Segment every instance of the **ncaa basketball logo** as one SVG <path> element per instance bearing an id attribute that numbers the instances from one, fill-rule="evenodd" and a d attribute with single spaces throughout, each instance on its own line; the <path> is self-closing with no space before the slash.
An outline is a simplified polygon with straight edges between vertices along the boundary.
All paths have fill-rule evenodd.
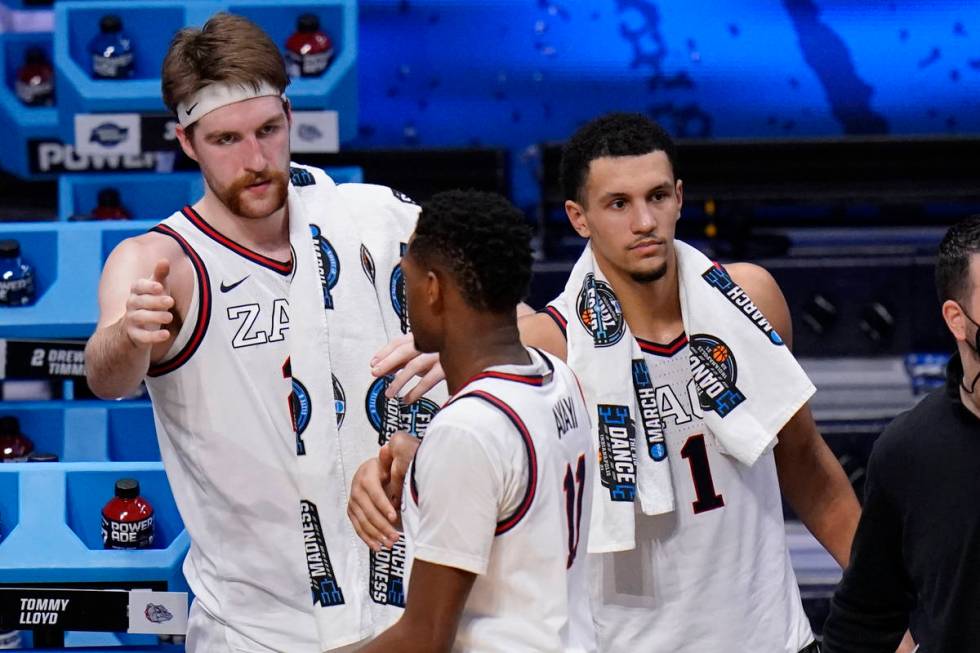
<path id="1" fill-rule="evenodd" d="M 612 346 L 620 341 L 625 331 L 625 323 L 619 303 L 609 284 L 597 278 L 590 272 L 585 278 L 577 300 L 577 312 L 581 325 L 592 335 L 595 346 L 600 347 Z"/>
<path id="2" fill-rule="evenodd" d="M 332 375 L 333 392 L 334 396 L 335 408 L 337 423 L 337 428 L 339 429 L 343 423 L 346 412 L 346 398 L 343 388 L 335 375 Z"/>
<path id="3" fill-rule="evenodd" d="M 384 393 L 394 376 L 388 375 L 374 381 L 369 388 L 366 399 L 366 409 L 370 423 L 379 435 L 378 445 L 384 445 L 395 431 L 403 430 L 418 438 L 422 438 L 429 424 L 439 409 L 438 405 L 424 397 L 412 404 L 402 404 L 397 398 L 391 399 L 386 398 Z"/>
<path id="4" fill-rule="evenodd" d="M 314 243 L 314 250 L 318 272 L 323 292 L 324 305 L 325 309 L 334 309 L 334 304 L 331 292 L 338 282 L 340 271 L 339 259 L 336 252 L 327 239 L 323 237 L 320 228 L 312 224 L 310 226 Z"/>
<path id="5" fill-rule="evenodd" d="M 408 333 L 409 329 L 408 323 L 406 294 L 404 277 L 400 262 L 392 271 L 389 287 L 392 305 L 399 318 L 402 333 Z M 400 254 L 403 258 L 407 250 L 407 244 L 401 242 L 400 247 Z"/>
<path id="6" fill-rule="evenodd" d="M 296 436 L 297 455 L 302 456 L 306 455 L 305 444 L 301 436 L 307 427 L 310 421 L 312 410 L 312 406 L 309 393 L 305 386 L 297 379 L 293 376 L 292 381 L 292 391 L 289 398 L 289 408 L 293 426 Z"/>
<path id="7" fill-rule="evenodd" d="M 730 347 L 719 338 L 708 334 L 697 334 L 689 337 L 690 363 L 694 382 L 702 408 L 714 411 L 723 418 L 745 400 L 745 396 L 737 389 L 737 363 Z"/>

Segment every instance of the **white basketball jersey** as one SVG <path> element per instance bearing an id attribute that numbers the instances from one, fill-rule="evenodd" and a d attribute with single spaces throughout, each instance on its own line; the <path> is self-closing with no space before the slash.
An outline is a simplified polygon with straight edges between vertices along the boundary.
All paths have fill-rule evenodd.
<path id="1" fill-rule="evenodd" d="M 171 351 L 162 363 L 151 367 L 146 381 L 152 400 L 161 453 L 176 502 L 192 543 L 183 570 L 198 603 L 216 622 L 226 624 L 224 639 L 231 650 L 308 652 L 320 651 L 312 613 L 302 531 L 298 528 L 300 497 L 294 474 L 297 443 L 290 416 L 289 399 L 292 389 L 287 368 L 289 319 L 287 301 L 293 263 L 270 260 L 222 236 L 188 207 L 164 221 L 153 230 L 174 237 L 193 263 L 197 279 L 190 312 Z"/>
<path id="2" fill-rule="evenodd" d="M 494 367 L 475 377 L 435 416 L 411 466 L 403 501 L 403 520 L 409 552 L 415 559 L 462 569 L 478 574 L 465 606 L 453 650 L 470 652 L 587 651 L 595 650 L 593 625 L 590 611 L 586 552 L 591 509 L 593 456 L 587 412 L 575 377 L 562 362 L 530 349 L 532 365 Z"/>
<path id="3" fill-rule="evenodd" d="M 665 346 L 639 340 L 655 390 L 660 416 L 663 421 L 676 504 L 674 512 L 650 517 L 636 511 L 636 548 L 630 551 L 592 555 L 594 606 L 600 650 L 611 653 L 633 651 L 683 653 L 710 653 L 733 650 L 796 653 L 813 640 L 786 545 L 780 493 L 772 451 L 765 454 L 750 468 L 721 451 L 715 437 L 705 427 L 691 375 L 686 335 Z"/>

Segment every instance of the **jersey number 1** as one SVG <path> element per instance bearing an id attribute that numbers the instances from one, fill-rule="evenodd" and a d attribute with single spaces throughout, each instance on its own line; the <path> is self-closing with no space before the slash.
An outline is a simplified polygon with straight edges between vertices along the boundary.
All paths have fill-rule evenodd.
<path id="1" fill-rule="evenodd" d="M 575 559 L 579 542 L 586 468 L 585 463 L 585 454 L 579 456 L 574 476 L 571 465 L 567 465 L 563 484 L 566 497 L 566 511 L 568 526 L 568 554 L 566 568 L 570 568 Z"/>
<path id="2" fill-rule="evenodd" d="M 713 510 L 724 506 L 724 498 L 716 492 L 713 482 L 705 442 L 703 435 L 699 434 L 688 438 L 681 450 L 682 457 L 688 460 L 691 471 L 697 498 L 692 504 L 695 514 Z"/>

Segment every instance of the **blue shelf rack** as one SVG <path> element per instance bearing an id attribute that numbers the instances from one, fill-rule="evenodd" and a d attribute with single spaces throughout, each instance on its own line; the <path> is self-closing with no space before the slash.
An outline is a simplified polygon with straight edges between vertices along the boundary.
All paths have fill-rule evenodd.
<path id="1" fill-rule="evenodd" d="M 157 113 L 165 111 L 160 94 L 160 69 L 170 41 L 177 30 L 188 25 L 200 26 L 217 11 L 227 11 L 248 17 L 263 27 L 281 48 L 294 30 L 298 16 L 304 13 L 317 14 L 322 27 L 333 40 L 335 54 L 330 67 L 321 78 L 295 78 L 286 91 L 295 110 L 337 110 L 341 142 L 353 138 L 357 131 L 357 0 L 186 0 L 182 2 L 163 0 L 72 0 L 55 5 L 54 60 L 58 71 L 56 89 L 58 97 L 59 132 L 65 142 L 74 142 L 74 115 L 80 113 Z M 97 34 L 99 18 L 110 13 L 120 15 L 124 29 L 135 42 L 135 74 L 127 80 L 101 80 L 90 77 L 87 44 Z"/>
<path id="2" fill-rule="evenodd" d="M 88 215 L 97 204 L 97 194 L 102 188 L 113 187 L 119 191 L 122 205 L 129 210 L 134 221 L 157 221 L 166 217 L 185 204 L 194 204 L 204 193 L 203 178 L 199 172 L 178 172 L 168 173 L 132 172 L 130 173 L 74 174 L 61 175 L 58 180 L 58 219 L 64 221 L 75 215 Z"/>

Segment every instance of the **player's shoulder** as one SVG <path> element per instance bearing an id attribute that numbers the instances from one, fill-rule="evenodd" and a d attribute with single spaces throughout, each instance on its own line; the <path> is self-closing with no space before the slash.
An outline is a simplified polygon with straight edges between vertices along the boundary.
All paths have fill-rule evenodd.
<path id="1" fill-rule="evenodd" d="M 123 262 L 136 263 L 142 261 L 156 261 L 164 257 L 172 263 L 180 262 L 188 257 L 177 240 L 167 234 L 154 231 L 148 231 L 141 234 L 124 239 L 113 250 L 107 262 Z M 154 263 L 149 263 L 151 268 Z"/>
<path id="2" fill-rule="evenodd" d="M 725 269 L 735 282 L 754 298 L 754 294 L 766 294 L 781 293 L 778 284 L 770 272 L 760 265 L 748 262 L 733 262 L 724 265 Z"/>

